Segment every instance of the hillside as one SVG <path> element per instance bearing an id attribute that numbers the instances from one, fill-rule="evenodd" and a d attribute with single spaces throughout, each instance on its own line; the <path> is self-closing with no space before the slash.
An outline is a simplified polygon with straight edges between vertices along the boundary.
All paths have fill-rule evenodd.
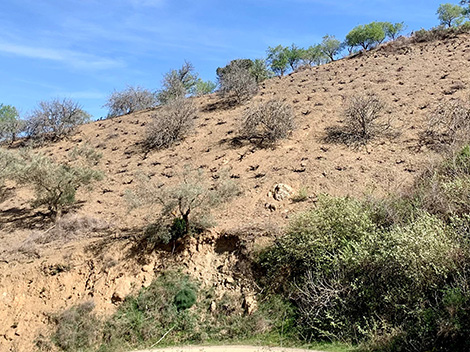
<path id="1" fill-rule="evenodd" d="M 93 298 L 98 314 L 111 314 L 127 294 L 149 283 L 163 269 L 182 265 L 198 279 L 222 292 L 226 290 L 237 292 L 244 297 L 252 297 L 255 291 L 245 259 L 251 251 L 270 242 L 294 213 L 312 207 L 318 194 L 325 193 L 340 196 L 382 195 L 406 190 L 429 163 L 441 156 L 420 143 L 419 134 L 423 129 L 425 119 L 442 99 L 468 98 L 470 79 L 470 35 L 465 34 L 440 41 L 405 45 L 398 49 L 389 45 L 364 54 L 264 81 L 258 93 L 249 103 L 233 108 L 224 108 L 216 94 L 195 99 L 199 110 L 195 132 L 178 145 L 165 150 L 145 154 L 141 144 L 152 110 L 83 125 L 71 138 L 41 147 L 41 151 L 58 159 L 75 146 L 87 143 L 103 154 L 99 167 L 107 176 L 88 192 L 80 190 L 75 215 L 66 215 L 61 223 L 53 225 L 29 205 L 31 192 L 9 185 L 13 195 L 0 205 L 0 351 L 29 351 L 38 334 L 47 335 L 51 328 L 53 315 L 81 301 Z M 174 256 L 167 248 L 150 252 L 139 245 L 138 239 L 150 216 L 158 215 L 158 209 L 129 209 L 123 194 L 135 185 L 136 175 L 142 173 L 165 186 L 176 184 L 185 164 L 203 168 L 211 175 L 226 169 L 241 188 L 242 194 L 213 213 L 218 225 L 199 238 L 189 240 Z M 327 129 L 341 124 L 345 103 L 350 96 L 375 92 L 386 104 L 386 112 L 392 120 L 395 136 L 372 141 L 366 148 L 354 148 L 326 141 Z M 295 112 L 296 129 L 290 138 L 282 141 L 274 148 L 262 149 L 236 138 L 243 112 L 251 106 L 276 96 L 291 104 Z M 275 184 L 288 184 L 296 194 L 300 189 L 308 189 L 309 198 L 303 202 L 294 202 L 287 198 L 281 201 L 273 200 L 272 193 Z"/>

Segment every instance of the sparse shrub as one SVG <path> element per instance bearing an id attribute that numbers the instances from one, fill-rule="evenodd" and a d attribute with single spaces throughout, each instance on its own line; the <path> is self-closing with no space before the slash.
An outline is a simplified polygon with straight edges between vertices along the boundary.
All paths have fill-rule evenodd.
<path id="1" fill-rule="evenodd" d="M 145 147 L 148 149 L 158 149 L 167 148 L 177 142 L 183 140 L 188 133 L 194 129 L 194 120 L 197 116 L 197 110 L 192 101 L 187 98 L 180 97 L 171 100 L 164 106 L 158 109 L 152 116 L 152 120 L 147 127 L 146 132 Z"/>
<path id="2" fill-rule="evenodd" d="M 243 118 L 241 129 L 241 134 L 246 138 L 255 140 L 260 144 L 272 144 L 280 139 L 285 138 L 294 130 L 294 114 L 292 109 L 289 105 L 277 100 L 273 99 L 247 110 Z"/>
<path id="3" fill-rule="evenodd" d="M 309 197 L 309 193 L 307 188 L 305 187 L 303 187 L 298 190 L 297 194 L 293 195 L 291 198 L 292 201 L 296 203 L 302 202 L 307 200 Z"/>
<path id="4" fill-rule="evenodd" d="M 4 201 L 6 197 L 5 181 L 12 178 L 14 173 L 15 168 L 18 161 L 18 158 L 15 153 L 12 152 L 3 148 L 0 148 L 0 202 Z"/>
<path id="5" fill-rule="evenodd" d="M 231 68 L 218 76 L 219 92 L 223 97 L 228 97 L 232 99 L 234 103 L 239 104 L 248 100 L 258 92 L 258 86 L 255 78 L 243 60 L 236 60 L 231 63 L 230 67 Z"/>
<path id="6" fill-rule="evenodd" d="M 6 105 L 0 104 L 0 141 L 9 141 L 12 143 L 15 141 L 18 134 L 21 133 L 24 128 L 24 121 L 20 120 L 19 114 L 16 108 L 10 105 Z"/>
<path id="7" fill-rule="evenodd" d="M 193 93 L 198 81 L 198 76 L 192 64 L 186 61 L 179 70 L 171 70 L 165 74 L 162 83 L 162 89 L 158 91 L 157 96 L 158 102 L 161 104 L 168 104 L 172 99 L 184 98 L 188 95 Z"/>
<path id="8" fill-rule="evenodd" d="M 157 103 L 156 94 L 139 86 L 128 86 L 125 90 L 119 91 L 114 91 L 109 97 L 106 104 L 103 105 L 109 109 L 108 118 L 124 115 L 143 110 L 155 107 Z"/>
<path id="9" fill-rule="evenodd" d="M 423 144 L 427 144 L 436 149 L 454 149 L 468 142 L 470 130 L 470 105 L 458 99 L 456 100 L 441 102 L 436 109 L 427 117 L 425 128 L 420 137 Z"/>
<path id="10" fill-rule="evenodd" d="M 53 336 L 53 340 L 60 349 L 64 351 L 79 351 L 86 349 L 91 349 L 99 341 L 100 335 L 100 322 L 93 313 L 94 305 L 91 301 L 77 305 L 65 311 L 55 318 L 55 321 L 57 328 Z"/>
<path id="11" fill-rule="evenodd" d="M 254 77 L 256 81 L 258 84 L 266 80 L 267 79 L 272 78 L 273 74 L 273 72 L 268 69 L 266 62 L 264 59 L 256 59 L 253 61 L 253 65 L 249 68 L 250 72 Z"/>
<path id="12" fill-rule="evenodd" d="M 383 118 L 383 111 L 385 106 L 379 98 L 375 95 L 367 95 L 363 96 L 359 95 L 350 98 L 348 105 L 345 111 L 345 119 L 343 128 L 329 128 L 327 140 L 332 141 L 339 141 L 353 145 L 365 145 L 368 141 L 385 133 L 391 129 L 390 118 Z"/>
<path id="13" fill-rule="evenodd" d="M 232 180 L 222 173 L 215 182 L 209 182 L 202 169 L 196 169 L 186 166 L 177 185 L 173 186 L 156 185 L 149 179 L 141 175 L 137 186 L 133 192 L 128 192 L 127 197 L 132 207 L 137 207 L 145 205 L 161 205 L 160 221 L 150 230 L 157 235 L 161 242 L 169 243 L 193 233 L 197 233 L 213 225 L 210 215 L 210 210 L 227 201 L 239 193 L 238 187 Z"/>
<path id="14" fill-rule="evenodd" d="M 91 185 L 93 181 L 101 180 L 103 176 L 101 172 L 94 169 L 90 168 L 87 160 L 83 158 L 77 159 L 71 157 L 67 163 L 59 163 L 44 155 L 23 151 L 20 156 L 20 160 L 15 166 L 14 175 L 14 179 L 20 183 L 33 188 L 35 192 L 35 199 L 32 205 L 36 207 L 46 205 L 50 213 L 49 214 L 54 220 L 60 216 L 63 208 L 74 203 L 76 191 L 81 187 Z"/>
<path id="15" fill-rule="evenodd" d="M 54 99 L 50 101 L 41 101 L 38 106 L 29 116 L 26 121 L 26 132 L 29 137 L 38 140 L 44 140 L 48 139 L 53 140 L 57 140 L 66 136 L 72 132 L 76 127 L 88 121 L 91 116 L 83 110 L 79 104 L 70 99 Z"/>

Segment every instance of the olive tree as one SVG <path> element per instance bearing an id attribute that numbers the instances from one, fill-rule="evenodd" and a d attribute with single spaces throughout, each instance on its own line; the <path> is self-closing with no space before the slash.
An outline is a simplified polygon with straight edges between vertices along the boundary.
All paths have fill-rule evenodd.
<path id="1" fill-rule="evenodd" d="M 335 61 L 335 56 L 337 56 L 341 51 L 342 45 L 340 41 L 334 36 L 330 35 L 326 35 L 327 36 L 324 36 L 321 45 L 321 50 L 323 54 L 327 57 L 329 61 Z"/>
<path id="2" fill-rule="evenodd" d="M 449 28 L 455 25 L 459 25 L 463 21 L 464 15 L 464 10 L 461 6 L 448 3 L 440 5 L 437 11 L 438 18 L 440 22 L 440 24 L 449 27 Z"/>
<path id="3" fill-rule="evenodd" d="M 104 106 L 109 108 L 108 116 L 109 118 L 129 114 L 138 111 L 151 108 L 157 105 L 157 101 L 155 93 L 138 86 L 128 86 L 125 90 L 119 91 L 114 91 L 108 98 L 107 102 Z"/>
<path id="4" fill-rule="evenodd" d="M 275 47 L 268 47 L 267 54 L 267 61 L 269 64 L 272 71 L 278 75 L 283 76 L 287 70 L 289 65 L 289 48 L 279 45 Z"/>
<path id="5" fill-rule="evenodd" d="M 9 141 L 14 142 L 17 136 L 21 131 L 24 127 L 24 122 L 20 119 L 19 114 L 17 110 L 14 106 L 0 104 L 0 141 Z"/>
<path id="6" fill-rule="evenodd" d="M 357 26 L 350 31 L 346 36 L 345 42 L 350 48 L 350 53 L 356 47 L 360 47 L 367 50 L 380 43 L 385 39 L 386 35 L 384 27 L 381 23 L 375 22 L 371 23 Z"/>
<path id="7" fill-rule="evenodd" d="M 70 99 L 57 99 L 59 98 L 48 101 L 43 101 L 39 102 L 38 106 L 29 116 L 26 121 L 26 132 L 29 137 L 36 139 L 47 139 L 56 140 L 64 137 L 71 133 L 77 126 L 86 122 L 90 119 L 90 115 L 82 109 L 81 105 Z"/>

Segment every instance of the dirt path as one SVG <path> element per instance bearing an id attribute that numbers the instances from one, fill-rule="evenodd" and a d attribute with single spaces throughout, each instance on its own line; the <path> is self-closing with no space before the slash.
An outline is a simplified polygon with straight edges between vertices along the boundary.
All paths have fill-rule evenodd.
<path id="1" fill-rule="evenodd" d="M 305 349 L 289 348 L 274 347 L 258 346 L 232 345 L 223 345 L 219 346 L 190 346 L 176 347 L 162 348 L 149 350 L 134 351 L 137 352 L 307 352 L 320 352 L 322 351 L 307 350 Z"/>

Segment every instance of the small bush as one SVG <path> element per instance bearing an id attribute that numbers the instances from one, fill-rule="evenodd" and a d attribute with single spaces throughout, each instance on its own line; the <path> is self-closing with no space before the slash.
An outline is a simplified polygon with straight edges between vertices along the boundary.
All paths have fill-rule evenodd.
<path id="1" fill-rule="evenodd" d="M 195 85 L 194 92 L 195 96 L 201 96 L 213 93 L 215 90 L 217 86 L 217 84 L 211 81 L 203 81 L 202 79 L 198 79 Z"/>
<path id="2" fill-rule="evenodd" d="M 258 90 L 256 79 L 250 71 L 251 65 L 248 69 L 242 60 L 235 60 L 228 70 L 218 77 L 219 93 L 224 97 L 230 97 L 234 103 L 239 104 L 248 100 L 255 95 Z"/>
<path id="3" fill-rule="evenodd" d="M 5 180 L 13 178 L 14 173 L 16 166 L 18 162 L 18 158 L 16 154 L 6 149 L 0 148 L 0 202 L 4 201 L 6 197 Z"/>
<path id="4" fill-rule="evenodd" d="M 172 70 L 165 74 L 162 83 L 163 88 L 157 92 L 157 97 L 159 104 L 167 104 L 174 99 L 178 99 L 185 98 L 189 94 L 193 94 L 198 82 L 198 76 L 193 66 L 190 62 L 185 62 L 181 68 L 177 70 Z"/>
<path id="5" fill-rule="evenodd" d="M 93 313 L 94 305 L 92 302 L 86 302 L 73 307 L 65 311 L 55 318 L 55 321 L 57 328 L 53 336 L 53 340 L 60 349 L 64 351 L 77 351 L 92 348 L 99 341 L 100 335 L 100 322 Z"/>
<path id="6" fill-rule="evenodd" d="M 382 135 L 391 130 L 391 121 L 383 116 L 383 111 L 385 106 L 379 98 L 375 95 L 367 95 L 363 96 L 360 95 L 351 97 L 344 113 L 345 118 L 343 127 L 333 127 L 327 128 L 327 136 L 326 140 L 330 142 L 340 142 L 354 146 L 361 145 L 365 145 L 371 140 Z"/>
<path id="7" fill-rule="evenodd" d="M 41 101 L 38 106 L 30 115 L 26 121 L 26 132 L 28 136 L 34 139 L 42 141 L 48 139 L 53 140 L 57 140 L 66 136 L 72 132 L 76 127 L 88 121 L 91 116 L 83 110 L 79 104 L 70 99 L 55 99 L 50 101 Z"/>
<path id="8" fill-rule="evenodd" d="M 420 137 L 422 143 L 430 146 L 435 149 L 442 150 L 451 150 L 459 147 L 464 144 L 469 142 L 470 124 L 470 105 L 458 99 L 457 100 L 447 101 L 440 103 L 433 113 L 428 116 L 424 130 Z"/>
<path id="9" fill-rule="evenodd" d="M 109 97 L 106 104 L 103 106 L 108 108 L 108 118 L 124 115 L 143 110 L 155 107 L 157 103 L 157 99 L 155 93 L 138 86 L 130 86 L 122 91 L 114 91 Z"/>
<path id="10" fill-rule="evenodd" d="M 145 143 L 144 144 L 147 149 L 158 149 L 167 148 L 177 142 L 181 141 L 194 127 L 194 120 L 197 116 L 197 110 L 192 101 L 186 98 L 177 98 L 170 100 L 167 104 L 156 111 L 152 116 L 152 121 L 147 127 Z"/>
<path id="11" fill-rule="evenodd" d="M 63 208 L 74 203 L 76 191 L 83 186 L 89 186 L 94 181 L 101 180 L 103 176 L 102 173 L 89 167 L 87 160 L 82 158 L 78 160 L 69 159 L 67 163 L 59 163 L 44 155 L 23 151 L 15 168 L 13 176 L 16 181 L 27 186 L 34 188 L 36 199 L 32 202 L 35 207 L 46 205 L 53 219 L 60 217 Z"/>
<path id="12" fill-rule="evenodd" d="M 241 128 L 241 134 L 246 138 L 256 140 L 260 144 L 266 144 L 270 145 L 283 138 L 285 138 L 294 130 L 294 114 L 292 108 L 288 105 L 278 100 L 273 99 L 248 110 L 243 117 L 243 120 Z"/>
<path id="13" fill-rule="evenodd" d="M 210 210 L 229 200 L 239 194 L 238 186 L 232 180 L 222 173 L 215 182 L 209 182 L 202 169 L 193 169 L 186 165 L 177 186 L 169 187 L 155 184 L 145 176 L 141 175 L 137 186 L 133 192 L 128 192 L 127 197 L 132 207 L 139 207 L 145 205 L 161 205 L 160 221 L 148 228 L 147 237 L 157 236 L 157 242 L 173 242 L 192 233 L 198 233 L 214 224 L 210 216 Z"/>

